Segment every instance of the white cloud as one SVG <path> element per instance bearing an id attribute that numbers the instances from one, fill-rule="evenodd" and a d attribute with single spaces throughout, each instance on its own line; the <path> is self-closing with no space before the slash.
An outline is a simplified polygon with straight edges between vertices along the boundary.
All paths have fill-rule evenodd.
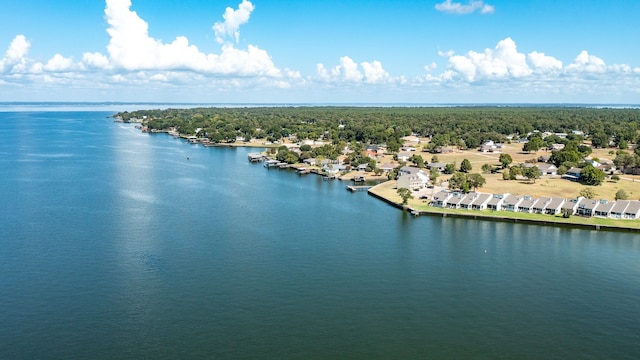
<path id="1" fill-rule="evenodd" d="M 59 54 L 55 54 L 53 58 L 51 58 L 43 68 L 44 70 L 54 72 L 60 72 L 72 70 L 75 68 L 72 58 L 65 58 Z"/>
<path id="2" fill-rule="evenodd" d="M 244 0 L 239 5 L 237 10 L 233 10 L 231 7 L 227 7 L 223 16 L 225 22 L 216 22 L 212 29 L 214 30 L 217 42 L 224 43 L 224 37 L 233 35 L 237 44 L 239 41 L 239 29 L 240 25 L 247 23 L 251 14 L 255 7 L 250 1 Z"/>
<path id="3" fill-rule="evenodd" d="M 316 69 L 316 74 L 318 79 L 324 82 L 332 82 L 336 84 L 344 83 L 357 84 L 375 84 L 390 83 L 394 80 L 383 67 L 381 62 L 376 60 L 369 62 L 362 62 L 359 64 L 347 56 L 340 57 L 340 64 L 329 70 L 325 68 L 323 64 L 317 64 Z"/>
<path id="4" fill-rule="evenodd" d="M 130 71 L 145 70 L 185 70 L 217 75 L 261 76 L 280 77 L 282 72 L 275 66 L 267 52 L 251 45 L 245 50 L 236 49 L 233 45 L 227 43 L 222 46 L 220 54 L 204 54 L 184 36 L 178 36 L 173 42 L 166 44 L 160 40 L 150 37 L 148 33 L 148 24 L 134 11 L 130 10 L 131 0 L 106 0 L 105 14 L 109 27 L 107 31 L 110 36 L 110 41 L 107 47 L 109 55 L 108 59 L 99 53 L 85 53 L 83 59 L 89 66 L 97 68 L 106 68 L 111 67 Z M 225 22 L 219 25 L 225 34 L 229 32 L 237 33 L 238 27 L 248 19 L 248 15 L 253 6 L 246 0 L 241 3 L 237 12 L 227 10 L 225 14 Z"/>
<path id="5" fill-rule="evenodd" d="M 534 52 L 529 53 L 527 57 L 536 72 L 541 72 L 545 73 L 550 72 L 556 72 L 562 70 L 563 66 L 563 62 L 555 58 L 536 51 L 532 51 Z"/>
<path id="6" fill-rule="evenodd" d="M 17 35 L 10 44 L 4 56 L 0 61 L 0 73 L 11 68 L 10 72 L 24 72 L 27 68 L 28 59 L 26 57 L 31 45 L 24 35 Z"/>
<path id="7" fill-rule="evenodd" d="M 97 53 L 84 53 L 82 62 L 88 66 L 93 68 L 102 69 L 106 69 L 110 68 L 110 63 L 108 58 L 104 55 L 96 52 Z"/>
<path id="8" fill-rule="evenodd" d="M 28 53 L 31 44 L 24 35 L 19 35 L 14 38 L 5 54 L 5 58 L 8 63 L 17 62 L 26 57 Z"/>
<path id="9" fill-rule="evenodd" d="M 572 71 L 590 73 L 604 73 L 607 69 L 605 62 L 601 58 L 588 54 L 588 52 L 583 50 L 579 55 L 575 58 L 573 63 L 567 66 L 566 71 Z"/>
<path id="10" fill-rule="evenodd" d="M 529 75 L 532 71 L 527 64 L 525 55 L 518 52 L 515 42 L 510 38 L 506 38 L 498 43 L 495 49 L 486 49 L 482 54 L 471 50 L 465 55 L 454 55 L 449 58 L 449 67 L 468 81 L 472 81 L 488 79 L 498 79 L 512 77 L 518 78 Z"/>
<path id="11" fill-rule="evenodd" d="M 435 9 L 441 12 L 458 15 L 470 14 L 479 10 L 481 14 L 490 14 L 495 12 L 495 8 L 493 5 L 485 4 L 483 0 L 472 0 L 465 4 L 460 3 L 456 2 L 452 2 L 452 0 L 446 0 L 443 2 L 435 5 Z"/>

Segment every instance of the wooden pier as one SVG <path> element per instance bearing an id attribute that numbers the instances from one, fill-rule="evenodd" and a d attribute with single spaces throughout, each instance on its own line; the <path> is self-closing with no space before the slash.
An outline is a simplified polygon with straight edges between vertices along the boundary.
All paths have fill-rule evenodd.
<path id="1" fill-rule="evenodd" d="M 349 185 L 345 187 L 350 191 L 353 192 L 369 191 L 368 190 L 373 187 L 371 186 L 359 186 Z"/>

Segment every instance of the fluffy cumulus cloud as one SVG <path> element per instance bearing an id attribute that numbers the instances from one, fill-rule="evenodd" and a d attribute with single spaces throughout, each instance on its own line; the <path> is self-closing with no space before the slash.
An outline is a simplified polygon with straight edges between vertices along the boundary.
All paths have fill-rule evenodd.
<path id="1" fill-rule="evenodd" d="M 186 70 L 208 74 L 225 75 L 280 77 L 282 73 L 274 64 L 267 52 L 255 46 L 249 45 L 246 50 L 236 48 L 230 43 L 223 44 L 219 54 L 207 54 L 201 51 L 184 36 L 178 36 L 172 43 L 165 43 L 149 36 L 148 25 L 136 12 L 130 9 L 131 5 L 130 0 L 106 0 L 105 14 L 109 27 L 107 31 L 110 36 L 110 41 L 107 47 L 109 57 L 107 62 L 104 57 L 97 53 L 85 54 L 84 58 L 91 67 L 112 67 L 125 69 L 130 71 L 143 70 Z M 223 34 L 238 34 L 238 28 L 242 23 L 246 22 L 253 7 L 251 3 L 244 0 L 237 11 L 227 9 L 224 23 L 216 23 L 215 28 L 217 37 Z"/>
<path id="2" fill-rule="evenodd" d="M 627 65 L 607 65 L 603 59 L 583 51 L 570 63 L 566 65 L 559 59 L 541 52 L 535 51 L 525 54 L 518 51 L 515 41 L 510 37 L 498 42 L 494 48 L 488 48 L 481 52 L 471 51 L 458 56 L 454 51 L 439 52 L 439 55 L 447 59 L 447 68 L 439 74 L 432 74 L 434 66 L 425 66 L 426 74 L 417 80 L 422 84 L 436 84 L 449 87 L 472 86 L 482 86 L 492 90 L 500 89 L 505 93 L 522 90 L 554 93 L 565 92 L 565 94 L 588 93 L 595 95 L 598 91 L 622 94 L 634 89 L 640 93 L 640 68 L 633 68 Z"/>
<path id="3" fill-rule="evenodd" d="M 556 94 L 568 94 L 567 99 L 575 99 L 575 94 L 592 94 L 595 99 L 601 94 L 623 95 L 629 98 L 640 94 L 640 68 L 622 64 L 608 64 L 601 58 L 584 50 L 571 59 L 562 60 L 540 51 L 521 52 L 513 39 L 508 37 L 489 48 L 458 53 L 452 50 L 438 52 L 440 63 L 426 61 L 421 75 L 410 77 L 389 74 L 379 60 L 357 61 L 348 56 L 342 56 L 334 66 L 317 65 L 315 74 L 302 75 L 299 71 L 277 68 L 267 51 L 253 45 L 239 47 L 239 28 L 248 22 L 255 7 L 249 0 L 239 0 L 237 8 L 227 8 L 212 28 L 219 51 L 206 54 L 184 36 L 178 36 L 169 43 L 149 36 L 149 24 L 133 10 L 131 0 L 107 0 L 104 12 L 109 39 L 105 52 L 85 52 L 79 60 L 58 53 L 43 61 L 29 58 L 31 42 L 25 35 L 17 35 L 0 56 L 0 95 L 10 93 L 14 89 L 41 89 L 43 98 L 55 93 L 49 89 L 90 89 L 109 98 L 115 89 L 128 91 L 128 95 L 139 96 L 139 88 L 167 89 L 167 94 L 183 93 L 188 100 L 196 88 L 210 94 L 223 94 L 234 91 L 244 95 L 246 91 L 261 91 L 276 102 L 279 92 L 272 89 L 292 90 L 287 94 L 309 94 L 326 90 L 332 94 L 346 94 L 355 98 L 379 90 L 381 102 L 390 93 L 405 95 L 420 92 L 452 94 L 456 91 L 467 91 L 477 97 L 490 93 L 504 95 L 538 93 L 547 97 L 542 101 L 557 101 Z M 446 0 L 436 6 L 437 10 L 453 14 L 488 13 L 494 12 L 494 7 L 478 0 L 462 3 Z M 346 97 L 342 101 L 353 99 Z"/>
<path id="4" fill-rule="evenodd" d="M 24 35 L 16 36 L 0 61 L 0 73 L 5 74 L 2 79 L 4 84 L 20 79 L 41 80 L 46 83 L 66 83 L 65 78 L 80 81 L 86 78 L 86 84 L 97 87 L 126 82 L 187 83 L 195 81 L 224 84 L 225 88 L 246 84 L 250 86 L 274 86 L 280 88 L 289 86 L 288 81 L 301 82 L 300 74 L 287 69 L 281 70 L 275 65 L 267 51 L 251 45 L 241 49 L 231 42 L 220 41 L 228 36 L 239 40 L 239 27 L 248 21 L 254 6 L 250 1 L 243 0 L 236 10 L 228 8 L 223 15 L 224 21 L 215 23 L 213 29 L 220 44 L 220 51 L 216 53 L 205 53 L 183 36 L 177 36 L 173 41 L 166 43 L 149 35 L 149 24 L 134 11 L 130 0 L 106 0 L 104 13 L 108 28 L 109 42 L 106 47 L 106 54 L 95 52 L 84 53 L 80 62 L 57 53 L 44 63 L 27 58 L 31 44 Z"/>
<path id="5" fill-rule="evenodd" d="M 341 83 L 356 84 L 379 84 L 388 83 L 393 81 L 392 77 L 385 71 L 380 61 L 375 60 L 371 62 L 362 62 L 359 64 L 347 56 L 340 57 L 340 64 L 331 69 L 326 69 L 323 64 L 317 64 L 316 68 L 317 72 L 317 77 L 320 81 L 333 83 L 337 84 Z"/>
<path id="6" fill-rule="evenodd" d="M 243 0 L 236 11 L 228 6 L 223 16 L 224 22 L 216 22 L 213 27 L 215 33 L 216 39 L 219 43 L 225 43 L 225 37 L 233 35 L 236 41 L 236 43 L 239 42 L 239 27 L 248 22 L 251 14 L 255 7 L 250 1 Z"/>
<path id="7" fill-rule="evenodd" d="M 478 11 L 482 14 L 489 14 L 494 13 L 495 9 L 493 5 L 486 4 L 483 0 L 472 0 L 465 4 L 457 2 L 453 2 L 452 0 L 446 0 L 443 2 L 435 5 L 435 9 L 443 13 L 461 15 L 470 14 Z"/>
<path id="8" fill-rule="evenodd" d="M 487 49 L 481 53 L 470 51 L 464 55 L 453 55 L 449 57 L 449 65 L 451 70 L 461 76 L 468 81 L 472 81 L 488 79 L 500 79 L 509 77 L 513 77 L 517 78 L 529 75 L 532 71 L 526 61 L 526 56 L 518 51 L 515 43 L 512 39 L 508 38 L 499 42 L 495 49 Z"/>

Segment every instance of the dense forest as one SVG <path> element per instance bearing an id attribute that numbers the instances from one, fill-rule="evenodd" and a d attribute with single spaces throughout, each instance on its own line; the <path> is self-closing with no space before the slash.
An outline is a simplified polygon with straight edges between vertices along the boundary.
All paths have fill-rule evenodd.
<path id="1" fill-rule="evenodd" d="M 233 142 L 238 137 L 264 139 L 275 142 L 283 138 L 308 139 L 321 139 L 331 141 L 335 144 L 342 141 L 369 144 L 387 144 L 391 149 L 400 145 L 402 137 L 412 134 L 423 137 L 430 137 L 432 146 L 459 146 L 465 148 L 475 148 L 487 140 L 506 141 L 507 135 L 524 136 L 534 131 L 572 134 L 572 131 L 581 131 L 590 138 L 599 140 L 602 147 L 624 143 L 632 144 L 637 143 L 640 123 L 640 109 L 549 107 L 446 107 L 442 108 L 422 107 L 245 107 L 241 108 L 201 108 L 133 111 L 115 114 L 125 121 L 142 118 L 150 129 L 165 130 L 174 127 L 183 135 L 207 136 L 212 142 Z"/>

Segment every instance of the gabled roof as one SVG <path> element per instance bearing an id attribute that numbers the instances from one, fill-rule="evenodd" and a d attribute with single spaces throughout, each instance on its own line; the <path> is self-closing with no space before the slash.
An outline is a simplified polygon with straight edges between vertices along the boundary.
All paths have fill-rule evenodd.
<path id="1" fill-rule="evenodd" d="M 433 196 L 433 200 L 436 201 L 444 201 L 448 199 L 452 194 L 449 192 L 445 190 L 441 190 L 441 191 L 437 193 Z"/>
<path id="2" fill-rule="evenodd" d="M 492 194 L 480 193 L 475 199 L 472 204 L 474 206 L 479 206 L 483 204 L 487 204 L 489 200 L 493 198 Z"/>
<path id="3" fill-rule="evenodd" d="M 551 199 L 552 198 L 546 197 L 540 197 L 534 202 L 533 207 L 534 209 L 538 209 L 542 210 L 546 209 L 547 206 Z"/>
<path id="4" fill-rule="evenodd" d="M 617 200 L 614 206 L 612 207 L 610 212 L 616 214 L 623 214 L 628 206 L 629 206 L 630 201 L 624 200 Z"/>
<path id="5" fill-rule="evenodd" d="M 640 213 L 640 201 L 635 200 L 630 202 L 628 206 L 625 210 L 625 214 L 629 214 L 638 215 L 636 214 Z"/>
<path id="6" fill-rule="evenodd" d="M 467 194 L 466 195 L 460 202 L 460 205 L 470 205 L 475 200 L 478 195 L 479 194 L 475 193 L 472 192 Z"/>
<path id="7" fill-rule="evenodd" d="M 530 209 L 533 208 L 533 204 L 535 203 L 536 199 L 529 197 L 525 197 L 518 205 L 518 207 L 522 208 L 526 208 Z"/>
<path id="8" fill-rule="evenodd" d="M 565 198 L 552 197 L 546 207 L 548 209 L 557 209 L 564 205 L 566 200 Z"/>
<path id="9" fill-rule="evenodd" d="M 518 204 L 522 199 L 523 198 L 517 197 L 514 195 L 512 195 L 510 194 L 505 197 L 503 205 L 509 205 L 514 206 Z"/>
<path id="10" fill-rule="evenodd" d="M 609 213 L 616 203 L 615 201 L 613 202 L 599 201 L 595 209 L 596 212 L 607 213 Z"/>
<path id="11" fill-rule="evenodd" d="M 503 194 L 505 195 L 499 194 L 494 194 L 490 200 L 489 199 L 488 205 L 490 205 L 497 206 L 506 196 L 510 194 Z"/>

